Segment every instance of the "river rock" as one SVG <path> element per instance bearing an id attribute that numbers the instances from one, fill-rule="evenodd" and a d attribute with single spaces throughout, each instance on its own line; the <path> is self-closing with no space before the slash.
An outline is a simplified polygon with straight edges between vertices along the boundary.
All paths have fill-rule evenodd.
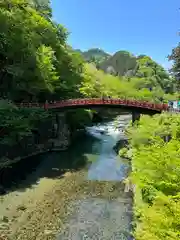
<path id="1" fill-rule="evenodd" d="M 44 233 L 46 235 L 56 235 L 57 233 L 52 230 L 45 230 Z"/>
<path id="2" fill-rule="evenodd" d="M 100 131 L 101 134 L 105 134 L 105 131 Z"/>
<path id="3" fill-rule="evenodd" d="M 120 139 L 113 148 L 115 152 L 117 152 L 118 153 L 120 149 L 128 146 L 128 140 L 126 139 Z"/>

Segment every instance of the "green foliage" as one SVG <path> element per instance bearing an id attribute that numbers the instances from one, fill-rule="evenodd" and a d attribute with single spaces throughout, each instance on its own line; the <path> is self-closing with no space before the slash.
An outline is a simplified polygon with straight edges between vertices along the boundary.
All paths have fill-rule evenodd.
<path id="1" fill-rule="evenodd" d="M 128 154 L 128 149 L 124 147 L 125 148 L 121 148 L 119 152 L 119 154 L 121 157 L 128 158 L 127 152 Z"/>
<path id="2" fill-rule="evenodd" d="M 171 55 L 170 54 L 169 59 L 173 61 L 173 66 L 171 70 L 171 71 L 175 77 L 176 83 L 177 91 L 180 91 L 180 42 L 179 42 L 177 47 L 173 49 Z"/>
<path id="3" fill-rule="evenodd" d="M 149 89 L 145 88 L 145 79 L 136 77 L 131 78 L 128 82 L 127 79 L 123 77 L 117 77 L 110 74 L 107 74 L 102 71 L 97 69 L 93 64 L 85 64 L 84 67 L 83 77 L 84 79 L 82 83 L 81 84 L 80 91 L 83 96 L 88 97 L 93 97 L 110 96 L 113 98 L 122 98 L 142 100 L 158 102 L 160 102 L 160 98 L 163 97 L 164 101 L 174 98 L 175 100 L 176 96 L 174 95 L 166 95 L 162 89 L 162 88 L 158 87 L 154 88 L 151 92 Z M 142 88 L 143 84 L 144 84 L 144 88 Z M 140 88 L 141 83 L 142 85 Z"/>
<path id="4" fill-rule="evenodd" d="M 131 177 L 133 181 L 140 190 L 141 199 L 136 193 L 134 197 L 142 200 L 135 200 L 135 204 L 137 226 L 135 232 L 135 240 L 149 239 L 156 240 L 166 239 L 168 240 L 179 239 L 180 235 L 179 227 L 180 215 L 180 206 L 179 202 L 180 190 L 180 141 L 180 119 L 179 115 L 173 114 L 162 114 L 160 115 L 156 115 L 152 117 L 142 116 L 138 124 L 132 127 L 127 130 L 128 137 L 130 138 L 130 146 L 132 150 L 132 167 L 133 171 Z M 123 153 L 127 153 L 124 149 Z"/>
<path id="5" fill-rule="evenodd" d="M 161 66 L 154 61 L 149 57 L 145 55 L 141 55 L 137 57 L 133 55 L 126 51 L 120 51 L 116 52 L 113 56 L 106 55 L 104 51 L 97 49 L 91 49 L 86 52 L 81 52 L 80 50 L 76 50 L 83 55 L 86 61 L 95 65 L 97 69 L 100 69 L 107 73 L 120 77 L 120 81 L 123 76 L 126 81 L 131 82 L 132 88 L 140 90 L 148 89 L 153 89 L 154 95 L 162 97 L 164 93 L 172 93 L 176 91 L 176 81 L 174 77 L 170 76 L 168 72 Z"/>
<path id="6" fill-rule="evenodd" d="M 9 98 L 14 100 L 27 99 L 34 97 L 41 100 L 42 94 L 43 91 L 43 99 L 57 92 L 62 93 L 63 91 L 78 92 L 77 84 L 81 81 L 81 72 L 82 60 L 77 54 L 68 47 L 66 43 L 67 31 L 63 26 L 52 22 L 49 18 L 47 19 L 44 15 L 43 5 L 37 0 L 35 5 L 26 0 L 9 0 L 5 2 L 0 2 L 0 23 L 1 31 L 0 35 L 1 71 L 1 94 L 5 93 Z"/>
<path id="7" fill-rule="evenodd" d="M 32 6 L 38 11 L 45 17 L 48 18 L 52 17 L 52 10 L 50 6 L 50 0 L 32 0 L 31 3 L 32 1 Z"/>
<path id="8" fill-rule="evenodd" d="M 76 110 L 72 110 L 68 111 L 66 115 L 68 124 L 71 126 L 72 130 L 77 129 L 82 129 L 89 124 L 93 123 L 92 122 L 92 116 L 90 111 L 82 109 L 78 109 Z"/>
<path id="9" fill-rule="evenodd" d="M 75 50 L 78 52 L 82 55 L 85 60 L 86 61 L 90 63 L 95 63 L 96 66 L 101 64 L 104 61 L 110 57 L 110 55 L 102 50 L 97 48 L 93 48 L 91 49 L 90 49 L 87 51 L 82 52 L 81 50 Z"/>
<path id="10" fill-rule="evenodd" d="M 138 58 L 137 63 L 138 66 L 135 75 L 137 76 L 144 79 L 144 84 L 143 82 L 144 87 L 148 87 L 155 88 L 159 87 L 168 93 L 168 92 L 172 93 L 174 90 L 174 79 L 169 77 L 169 75 L 162 66 L 161 66 L 152 60 L 150 57 L 146 56 L 143 56 Z"/>
<path id="11" fill-rule="evenodd" d="M 0 123 L 1 131 L 4 133 L 0 135 L 0 142 L 4 144 L 7 144 L 12 145 L 24 138 L 22 137 L 28 136 L 32 134 L 32 129 L 34 129 L 35 125 L 48 118 L 50 114 L 46 111 L 42 109 L 30 108 L 32 109 L 26 108 L 18 109 L 12 104 L 7 104 L 7 102 L 3 102 L 3 104 L 1 100 L 0 109 Z"/>
<path id="12" fill-rule="evenodd" d="M 1 30 L 0 35 L 0 95 L 5 96 L 10 100 L 19 102 L 23 100 L 27 101 L 31 100 L 44 102 L 46 100 L 76 97 L 80 97 L 79 86 L 82 81 L 82 76 L 83 62 L 82 57 L 66 44 L 67 36 L 67 31 L 63 26 L 52 21 L 51 17 L 52 13 L 50 6 L 49 1 L 35 0 L 8 0 L 6 1 L 0 1 L 0 26 Z M 0 126 L 3 132 L 0 139 L 1 143 L 14 144 L 25 136 L 33 134 L 31 131 L 37 121 L 43 121 L 46 114 L 44 110 L 28 109 L 17 109 L 14 105 L 1 101 L 0 108 Z"/>
<path id="13" fill-rule="evenodd" d="M 165 196 L 161 194 L 156 198 L 156 199 L 151 207 L 147 206 L 143 206 L 145 207 L 141 213 L 141 220 L 138 224 L 137 230 L 135 234 L 135 239 L 140 240 L 178 240 L 180 237 L 180 233 L 179 229 L 180 225 L 179 226 L 180 220 L 180 200 L 177 196 L 175 201 L 172 196 Z"/>

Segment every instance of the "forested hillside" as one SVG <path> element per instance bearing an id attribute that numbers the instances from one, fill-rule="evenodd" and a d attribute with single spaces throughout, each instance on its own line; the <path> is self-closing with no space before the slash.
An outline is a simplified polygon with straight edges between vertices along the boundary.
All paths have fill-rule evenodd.
<path id="1" fill-rule="evenodd" d="M 119 51 L 114 54 L 114 55 L 110 57 L 106 60 L 100 64 L 100 68 L 106 72 L 111 72 L 111 68 L 112 69 L 112 74 L 114 69 L 114 75 L 125 76 L 130 70 L 134 71 L 135 70 L 137 65 L 136 58 L 135 56 L 126 51 Z"/>
<path id="2" fill-rule="evenodd" d="M 74 50 L 78 52 L 82 55 L 82 56 L 86 62 L 93 63 L 98 67 L 99 65 L 110 57 L 110 54 L 109 54 L 102 50 L 98 48 L 93 48 L 91 49 L 90 49 L 86 51 L 84 51 L 84 52 L 79 49 Z"/>
<path id="3" fill-rule="evenodd" d="M 135 56 L 127 51 L 117 51 L 113 56 L 107 55 L 105 58 L 105 52 L 100 49 L 101 57 L 97 57 L 99 52 L 98 53 L 98 49 L 91 49 L 85 52 L 79 51 L 86 61 L 94 64 L 97 68 L 102 70 L 106 73 L 115 76 L 123 77 L 127 78 L 132 81 L 133 86 L 139 87 L 139 89 L 144 88 L 152 89 L 155 87 L 160 87 L 164 92 L 168 93 L 172 93 L 177 90 L 177 86 L 175 78 L 171 76 L 164 68 L 154 61 L 148 56 L 144 55 Z M 86 57 L 86 53 L 87 55 L 89 57 Z"/>

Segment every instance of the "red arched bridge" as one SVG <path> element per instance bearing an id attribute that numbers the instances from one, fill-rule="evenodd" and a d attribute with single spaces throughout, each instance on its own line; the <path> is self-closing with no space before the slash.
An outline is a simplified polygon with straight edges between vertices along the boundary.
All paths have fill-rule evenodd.
<path id="1" fill-rule="evenodd" d="M 47 102 L 43 104 L 35 103 L 20 103 L 16 105 L 19 107 L 30 107 L 35 108 L 33 107 L 38 107 L 46 109 L 58 109 L 75 108 L 79 108 L 84 107 L 82 108 L 93 107 L 105 106 L 108 107 L 121 107 L 121 108 L 133 110 L 142 113 L 154 113 L 163 111 L 167 111 L 169 109 L 168 104 L 161 103 L 153 103 L 145 101 L 134 100 L 118 99 L 114 99 L 108 98 L 110 99 L 95 98 L 91 98 L 93 99 L 72 99 L 66 100 L 56 101 L 49 103 Z"/>

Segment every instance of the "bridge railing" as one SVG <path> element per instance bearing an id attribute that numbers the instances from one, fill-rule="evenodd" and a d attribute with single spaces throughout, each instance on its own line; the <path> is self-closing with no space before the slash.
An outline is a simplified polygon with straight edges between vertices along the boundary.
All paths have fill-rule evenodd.
<path id="1" fill-rule="evenodd" d="M 16 107 L 17 105 L 20 109 L 21 107 L 24 108 L 44 108 L 45 104 L 43 103 L 16 103 Z"/>
<path id="2" fill-rule="evenodd" d="M 145 101 L 132 100 L 122 99 L 107 99 L 94 98 L 90 99 L 71 99 L 67 100 L 55 101 L 51 103 L 45 102 L 47 103 L 42 104 L 38 103 L 21 103 L 16 105 L 19 107 L 29 107 L 33 108 L 35 107 L 39 107 L 47 109 L 52 108 L 61 108 L 69 106 L 84 105 L 102 105 L 100 104 L 107 105 L 116 105 L 133 106 L 141 108 L 143 108 L 155 110 L 160 110 L 160 111 L 169 109 L 168 104 L 153 103 Z"/>
<path id="3" fill-rule="evenodd" d="M 166 104 L 160 104 L 152 103 L 144 101 L 130 100 L 112 99 L 98 99 L 94 98 L 96 99 L 85 99 L 67 100 L 55 103 L 49 104 L 47 104 L 47 108 L 49 107 L 51 108 L 62 107 L 78 105 L 97 105 L 101 104 L 106 105 L 119 105 L 132 106 L 136 106 L 136 107 L 152 109 L 159 110 L 164 110 L 168 109 L 168 105 Z"/>

